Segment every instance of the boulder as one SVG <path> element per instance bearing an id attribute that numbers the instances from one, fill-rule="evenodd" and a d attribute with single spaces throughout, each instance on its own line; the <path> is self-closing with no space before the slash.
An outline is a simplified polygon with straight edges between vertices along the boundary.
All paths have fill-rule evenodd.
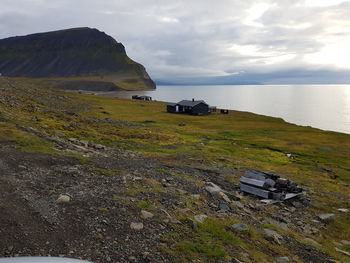
<path id="1" fill-rule="evenodd" d="M 152 213 L 145 210 L 142 210 L 141 213 L 141 218 L 144 219 L 149 219 L 153 217 L 154 215 Z"/>
<path id="2" fill-rule="evenodd" d="M 201 199 L 200 198 L 200 194 L 192 194 L 191 197 L 197 200 Z"/>
<path id="3" fill-rule="evenodd" d="M 344 208 L 340 208 L 336 210 L 339 212 L 346 213 L 350 212 L 349 211 L 349 209 Z"/>
<path id="4" fill-rule="evenodd" d="M 326 213 L 328 214 L 318 214 L 317 217 L 319 220 L 325 223 L 328 223 L 334 220 L 335 215 L 331 213 Z"/>
<path id="5" fill-rule="evenodd" d="M 143 223 L 137 223 L 133 222 L 130 224 L 130 228 L 134 230 L 137 230 L 138 231 L 143 229 L 144 227 Z"/>
<path id="6" fill-rule="evenodd" d="M 194 220 L 190 218 L 187 218 L 185 221 L 185 223 L 193 229 L 197 229 L 198 228 L 198 224 L 197 221 Z"/>
<path id="7" fill-rule="evenodd" d="M 69 203 L 71 200 L 71 196 L 67 194 L 61 194 L 55 202 L 56 203 L 58 204 L 63 203 Z"/>
<path id="8" fill-rule="evenodd" d="M 304 240 L 309 243 L 310 243 L 315 246 L 321 246 L 321 244 L 320 244 L 316 241 L 310 238 L 305 238 Z"/>
<path id="9" fill-rule="evenodd" d="M 285 256 L 281 257 L 280 257 L 276 259 L 275 263 L 286 263 L 290 262 L 290 261 L 289 257 Z"/>
<path id="10" fill-rule="evenodd" d="M 220 211 L 225 212 L 226 212 L 230 210 L 230 208 L 227 204 L 223 203 L 222 202 L 219 206 Z"/>
<path id="11" fill-rule="evenodd" d="M 232 209 L 236 208 L 243 209 L 244 207 L 244 205 L 239 201 L 233 201 L 231 205 L 231 208 L 234 208 Z"/>
<path id="12" fill-rule="evenodd" d="M 219 198 L 220 198 L 227 202 L 228 203 L 232 202 L 231 201 L 227 195 L 223 192 L 219 192 L 218 194 Z"/>
<path id="13" fill-rule="evenodd" d="M 263 234 L 266 239 L 276 243 L 280 245 L 283 243 L 283 237 L 280 235 L 275 231 L 270 229 L 265 228 L 261 231 L 263 231 Z"/>
<path id="14" fill-rule="evenodd" d="M 233 224 L 231 227 L 234 231 L 239 232 L 247 231 L 248 230 L 248 226 L 245 224 L 240 223 L 235 223 L 237 224 Z"/>
<path id="15" fill-rule="evenodd" d="M 220 187 L 215 184 L 211 182 L 208 182 L 206 188 L 205 186 L 205 190 L 209 192 L 209 193 L 213 195 L 217 195 L 221 192 L 223 192 L 223 191 Z"/>
<path id="16" fill-rule="evenodd" d="M 194 218 L 197 222 L 202 223 L 203 223 L 208 216 L 203 214 L 199 214 L 201 215 L 195 215 Z"/>

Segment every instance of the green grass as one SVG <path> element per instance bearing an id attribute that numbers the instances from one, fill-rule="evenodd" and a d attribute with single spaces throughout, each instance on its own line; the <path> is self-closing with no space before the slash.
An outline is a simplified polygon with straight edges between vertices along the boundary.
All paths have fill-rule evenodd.
<path id="1" fill-rule="evenodd" d="M 227 221 L 211 218 L 207 218 L 203 223 L 198 225 L 198 229 L 194 231 L 188 231 L 181 235 L 178 233 L 170 233 L 167 238 L 167 242 L 175 244 L 174 245 L 177 257 L 180 262 L 187 262 L 190 260 L 201 258 L 213 262 L 220 258 L 228 256 L 227 249 L 234 246 L 238 246 L 243 244 L 242 240 L 234 235 L 231 231 L 227 230 L 232 221 Z"/>
<path id="2" fill-rule="evenodd" d="M 147 209 L 151 208 L 151 206 L 148 202 L 144 201 L 140 201 L 137 205 L 138 208 L 143 209 Z"/>
<path id="3" fill-rule="evenodd" d="M 0 102 L 0 110 L 6 123 L 0 123 L 0 140 L 9 140 L 16 144 L 19 149 L 25 151 L 73 156 L 83 163 L 89 162 L 89 159 L 75 153 L 59 153 L 54 150 L 51 142 L 17 128 L 19 126 L 32 127 L 40 131 L 44 130 L 48 135 L 55 135 L 58 131 L 63 139 L 73 138 L 101 143 L 114 147 L 135 151 L 167 162 L 194 165 L 225 165 L 239 174 L 246 169 L 274 170 L 280 175 L 297 182 L 307 184 L 314 193 L 312 206 L 309 210 L 314 213 L 334 212 L 334 208 L 349 208 L 350 188 L 342 184 L 350 184 L 350 135 L 304 127 L 286 123 L 282 119 L 231 110 L 228 115 L 214 114 L 206 116 L 193 116 L 166 113 L 166 103 L 107 98 L 97 96 L 60 93 L 67 100 L 46 100 L 55 93 L 46 87 L 45 81 L 16 80 L 25 94 L 17 93 L 11 94 L 24 102 L 9 108 Z M 283 247 L 270 247 L 252 228 L 246 233 L 234 234 L 229 229 L 229 223 L 224 220 L 209 219 L 194 232 L 180 227 L 178 235 L 168 236 L 172 247 L 171 253 L 184 262 L 197 257 L 215 262 L 218 258 L 233 256 L 233 252 L 241 245 L 251 249 L 252 257 L 258 262 L 268 262 L 268 251 L 275 251 L 279 254 L 288 253 Z M 345 259 L 334 250 L 333 241 L 347 240 L 350 235 L 350 219 L 348 214 L 336 213 L 336 223 L 331 223 L 324 229 L 320 229 L 323 239 L 317 241 L 322 243 L 322 249 L 338 259 Z M 150 192 L 158 194 L 164 189 L 154 181 L 148 180 L 145 185 L 129 185 L 124 195 L 133 198 L 141 192 Z M 102 120 L 106 118 L 102 111 L 109 112 L 108 118 L 140 126 L 104 123 L 100 123 L 91 120 Z M 155 171 L 165 175 L 171 174 L 201 185 L 202 182 L 188 176 L 176 175 L 165 169 Z M 119 175 L 119 171 L 96 169 L 95 173 L 105 176 Z M 139 209 L 149 209 L 151 205 L 136 198 Z M 325 167 L 333 170 L 334 174 L 329 174 L 314 167 Z M 184 200 L 186 205 L 196 208 L 198 204 L 191 200 Z M 40 118 L 40 122 L 33 121 L 33 116 Z M 288 158 L 286 153 L 291 153 L 295 158 Z M 270 224 L 263 226 L 276 230 Z M 154 120 L 154 123 L 145 123 L 146 120 Z M 130 85 L 135 83 L 125 78 Z M 178 126 L 183 122 L 187 126 Z M 325 150 L 319 147 L 329 147 Z M 335 173 L 338 179 L 333 179 Z M 293 234 L 299 238 L 298 233 Z"/>
<path id="4" fill-rule="evenodd" d="M 93 173 L 94 172 L 99 175 L 104 176 L 115 176 L 120 174 L 122 172 L 119 170 L 110 170 L 99 168 L 92 168 L 90 169 Z"/>
<path id="5" fill-rule="evenodd" d="M 169 175 L 172 173 L 164 169 L 158 169 L 157 172 Z"/>

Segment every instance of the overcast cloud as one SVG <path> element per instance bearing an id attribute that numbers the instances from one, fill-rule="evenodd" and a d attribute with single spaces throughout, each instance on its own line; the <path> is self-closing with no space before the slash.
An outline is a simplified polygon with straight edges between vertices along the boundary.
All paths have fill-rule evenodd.
<path id="1" fill-rule="evenodd" d="M 308 72 L 315 75 L 311 78 L 317 80 L 319 76 L 331 72 L 330 77 L 348 75 L 350 70 L 350 1 L 326 0 L 239 0 L 100 0 L 0 0 L 0 38 L 74 27 L 89 26 L 105 32 L 124 44 L 130 57 L 144 65 L 153 79 L 172 81 L 191 77 L 226 76 L 238 77 L 260 76 L 262 83 L 265 75 L 267 83 L 272 81 L 275 75 L 280 77 L 282 72 L 291 72 L 287 80 L 302 78 L 301 72 Z"/>

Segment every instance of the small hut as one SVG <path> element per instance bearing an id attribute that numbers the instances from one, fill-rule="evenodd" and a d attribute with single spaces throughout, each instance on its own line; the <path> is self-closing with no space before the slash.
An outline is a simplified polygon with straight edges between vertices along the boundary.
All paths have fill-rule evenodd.
<path id="1" fill-rule="evenodd" d="M 201 115 L 208 114 L 210 113 L 209 109 L 209 105 L 202 100 L 197 100 L 191 99 L 193 100 L 183 100 L 177 103 L 168 103 L 167 106 L 167 112 L 172 113 L 185 113 L 193 115 Z"/>

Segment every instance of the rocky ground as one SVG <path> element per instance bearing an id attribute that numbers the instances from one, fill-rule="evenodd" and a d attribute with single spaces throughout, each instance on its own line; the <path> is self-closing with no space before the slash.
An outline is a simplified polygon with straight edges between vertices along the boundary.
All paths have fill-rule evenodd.
<path id="1" fill-rule="evenodd" d="M 310 203 L 311 197 L 305 196 L 287 203 L 281 203 L 274 205 L 263 205 L 256 199 L 239 193 L 237 185 L 224 179 L 223 173 L 237 176 L 228 170 L 198 165 L 168 164 L 164 161 L 147 158 L 133 152 L 94 147 L 83 147 L 73 140 L 65 141 L 68 149 L 78 149 L 94 156 L 91 163 L 82 165 L 76 159 L 51 155 L 24 153 L 15 149 L 12 143 L 2 141 L 0 149 L 0 171 L 1 175 L 0 207 L 1 211 L 0 221 L 1 227 L 0 252 L 2 256 L 35 255 L 68 256 L 90 260 L 94 262 L 173 262 L 172 258 L 159 247 L 169 245 L 163 241 L 163 237 L 175 230 L 174 225 L 181 225 L 194 228 L 207 216 L 222 218 L 233 216 L 243 222 L 243 230 L 249 225 L 258 227 L 264 223 L 274 225 L 285 230 L 296 231 L 311 235 L 316 234 L 326 223 L 319 222 L 316 217 L 303 209 Z M 331 262 L 331 258 L 313 246 L 304 245 L 291 237 L 279 235 L 275 230 L 260 228 L 267 240 L 278 245 L 286 245 L 303 262 Z M 188 197 L 199 203 L 200 209 L 188 209 L 184 201 Z M 179 215 L 194 219 L 178 221 Z M 242 231 L 237 226 L 233 226 L 232 231 Z M 309 238 L 310 243 L 318 243 Z M 271 253 L 272 260 L 275 253 Z M 310 223 L 304 223 L 310 219 Z"/>
<path id="2" fill-rule="evenodd" d="M 312 211 L 314 200 L 311 192 L 286 202 L 266 205 L 253 196 L 245 195 L 239 191 L 238 178 L 244 174 L 245 169 L 234 169 L 224 165 L 211 166 L 200 160 L 181 158 L 173 159 L 150 157 L 115 146 L 109 146 L 75 138 L 69 138 L 59 133 L 48 133 L 43 129 L 38 129 L 8 121 L 12 111 L 7 111 L 0 124 L 9 126 L 52 143 L 55 152 L 50 154 L 27 152 L 18 148 L 18 144 L 1 133 L 0 143 L 0 257 L 19 256 L 59 256 L 79 258 L 97 263 L 110 262 L 256 262 L 256 253 L 262 253 L 269 258 L 268 262 L 334 262 L 334 258 L 322 251 L 322 246 L 313 238 L 322 236 L 322 232 L 334 218 L 335 214 L 319 215 Z M 180 239 L 197 238 L 207 220 L 217 220 L 212 222 L 233 222 L 219 230 L 217 228 L 205 230 L 216 238 L 227 233 L 245 241 L 222 243 L 231 251 L 224 257 L 186 257 L 176 244 Z M 20 101 L 20 97 L 5 93 L 3 88 L 0 103 L 10 108 L 23 107 L 37 107 L 26 100 Z M 73 108 L 65 107 L 61 111 L 52 111 L 53 117 L 74 115 L 74 107 L 86 108 L 85 104 L 68 104 Z M 68 100 L 60 95 L 52 95 L 52 103 L 60 99 Z M 89 119 L 90 123 L 105 123 L 107 120 Z M 119 126 L 135 125 L 127 122 L 117 122 Z M 48 103 L 46 95 L 42 108 Z M 344 256 L 349 252 L 339 249 Z M 10 81 L 6 87 L 14 88 Z M 348 213 L 346 209 L 337 213 Z M 336 246 L 349 245 L 345 243 Z M 79 124 L 69 123 L 74 126 Z"/>

